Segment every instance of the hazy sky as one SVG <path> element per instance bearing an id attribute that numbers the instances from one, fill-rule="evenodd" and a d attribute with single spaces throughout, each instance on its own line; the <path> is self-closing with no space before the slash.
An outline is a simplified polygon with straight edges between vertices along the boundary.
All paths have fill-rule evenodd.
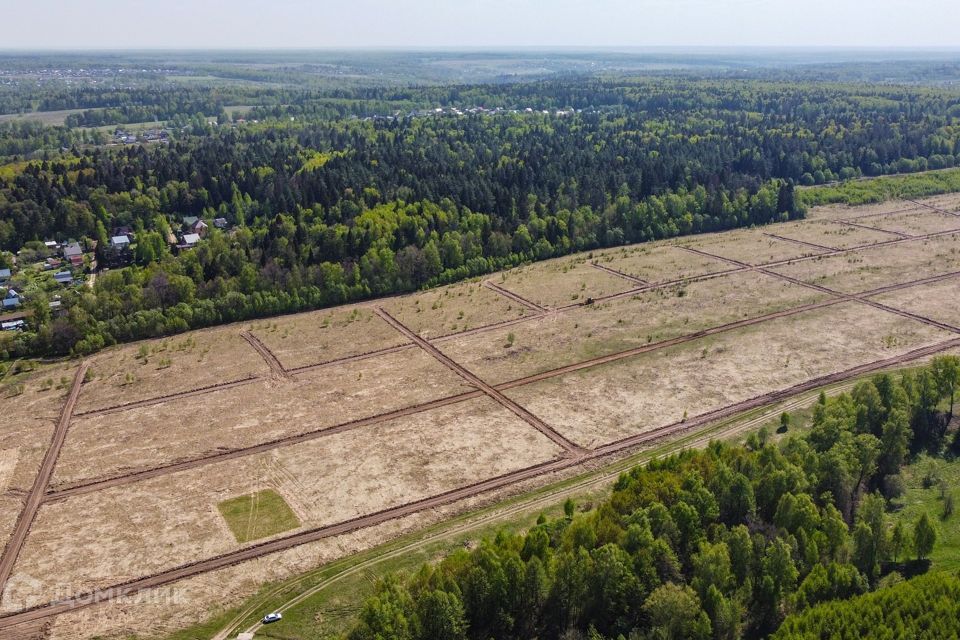
<path id="1" fill-rule="evenodd" d="M 0 48 L 253 48 L 276 47 L 315 48 L 367 47 L 654 46 L 761 46 L 960 47 L 960 0 L 442 0 L 7 0 L 0 0 Z"/>

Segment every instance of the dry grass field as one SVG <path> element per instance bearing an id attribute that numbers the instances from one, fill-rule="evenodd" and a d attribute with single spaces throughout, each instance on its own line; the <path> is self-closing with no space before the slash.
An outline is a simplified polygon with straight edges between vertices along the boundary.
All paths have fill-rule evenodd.
<path id="1" fill-rule="evenodd" d="M 922 277 L 938 275 L 960 270 L 960 234 L 956 234 L 878 247 L 870 247 L 850 253 L 830 255 L 810 260 L 774 267 L 773 271 L 811 283 L 847 293 L 852 293 L 872 289 L 891 284 L 905 283 Z"/>
<path id="2" fill-rule="evenodd" d="M 550 308 L 557 308 L 582 303 L 588 299 L 623 292 L 634 288 L 638 285 L 623 278 L 595 269 L 585 255 L 556 259 L 538 263 L 512 270 L 490 278 L 492 282 L 538 305 Z"/>
<path id="3" fill-rule="evenodd" d="M 89 370 L 72 413 L 68 397 L 79 362 L 53 363 L 0 379 L 4 408 L 19 419 L 0 421 L 0 535 L 6 543 L 46 458 L 56 464 L 24 544 L 15 549 L 13 577 L 41 585 L 33 603 L 143 579 L 146 586 L 171 584 L 191 594 L 190 614 L 196 618 L 248 595 L 262 584 L 383 541 L 481 501 L 542 483 L 547 474 L 573 472 L 625 438 L 623 453 L 643 446 L 665 426 L 857 367 L 899 362 L 952 347 L 960 332 L 940 325 L 960 325 L 960 233 L 923 237 L 960 228 L 960 216 L 939 212 L 960 209 L 960 198 L 951 195 L 926 202 L 815 209 L 808 220 L 600 251 L 532 264 L 480 279 L 406 296 L 220 328 L 112 348 L 88 359 Z M 52 638 L 156 636 L 183 623 L 180 606 L 124 597 L 53 618 Z M 0 629 L 20 607 L 0 600 Z M 859 294 L 895 285 L 868 298 L 902 313 L 870 306 Z M 61 448 L 50 449 L 55 433 L 64 434 Z M 255 512 L 257 495 L 269 496 Z"/>
<path id="4" fill-rule="evenodd" d="M 277 357 L 286 369 L 292 369 L 336 360 L 402 344 L 407 341 L 365 306 L 354 305 L 333 309 L 306 313 L 253 323 L 252 333 L 264 343 Z"/>
<path id="5" fill-rule="evenodd" d="M 665 282 L 723 271 L 730 268 L 729 264 L 723 261 L 684 251 L 671 244 L 661 243 L 649 243 L 595 253 L 595 263 L 651 283 Z"/>

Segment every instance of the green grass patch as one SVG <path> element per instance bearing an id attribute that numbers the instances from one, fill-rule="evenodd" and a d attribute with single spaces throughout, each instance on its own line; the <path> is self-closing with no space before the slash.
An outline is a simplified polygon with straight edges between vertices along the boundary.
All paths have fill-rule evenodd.
<path id="1" fill-rule="evenodd" d="M 286 531 L 298 528 L 301 523 L 289 506 L 279 494 L 272 490 L 267 489 L 262 491 L 226 500 L 218 504 L 218 508 L 238 542 L 242 543 L 267 537 Z"/>
<path id="2" fill-rule="evenodd" d="M 800 202 L 806 206 L 813 206 L 831 204 L 846 204 L 851 206 L 881 202 L 893 199 L 913 199 L 960 191 L 960 169 L 947 169 L 921 173 L 879 177 L 865 180 L 855 180 L 839 184 L 827 185 L 801 189 L 797 191 Z"/>
<path id="3" fill-rule="evenodd" d="M 937 533 L 937 540 L 930 558 L 933 570 L 960 570 L 960 512 L 944 518 L 944 496 L 954 493 L 954 500 L 960 499 L 960 460 L 949 461 L 939 457 L 922 456 L 915 462 L 905 467 L 902 473 L 905 491 L 903 496 L 893 502 L 899 509 L 895 515 L 911 533 L 914 525 L 922 513 L 926 512 Z M 905 554 L 912 558 L 914 554 L 912 547 Z"/>

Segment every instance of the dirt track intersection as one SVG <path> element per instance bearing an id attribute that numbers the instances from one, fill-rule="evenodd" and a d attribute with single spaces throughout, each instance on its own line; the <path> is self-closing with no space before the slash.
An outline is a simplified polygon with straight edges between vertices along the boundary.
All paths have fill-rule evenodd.
<path id="1" fill-rule="evenodd" d="M 953 326 L 960 304 L 960 196 L 941 196 L 927 203 L 899 202 L 870 207 L 817 209 L 805 221 L 600 251 L 534 264 L 483 279 L 403 297 L 223 327 L 111 349 L 85 361 L 48 365 L 22 377 L 20 394 L 3 389 L 5 406 L 22 417 L 0 427 L 0 534 L 8 543 L 0 563 L 0 583 L 10 578 L 11 589 L 0 602 L 0 633 L 21 623 L 52 620 L 51 637 L 69 638 L 180 626 L 271 577 L 257 558 L 374 531 L 364 545 L 382 541 L 386 524 L 507 490 L 604 456 L 635 450 L 651 440 L 698 426 L 711 418 L 817 382 L 958 347 L 960 329 Z M 218 503 L 269 489 L 282 496 L 301 526 L 264 539 L 239 544 L 219 512 Z M 247 568 L 245 590 L 213 587 L 191 607 L 154 605 L 147 616 L 122 598 L 151 588 L 200 578 L 228 567 Z M 112 611 L 94 624 L 82 613 L 90 595 L 116 600 L 93 608 Z"/>

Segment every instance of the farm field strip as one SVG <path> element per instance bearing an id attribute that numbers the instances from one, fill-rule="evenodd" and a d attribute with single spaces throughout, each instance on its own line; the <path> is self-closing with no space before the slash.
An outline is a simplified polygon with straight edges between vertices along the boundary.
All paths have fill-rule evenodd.
<path id="1" fill-rule="evenodd" d="M 562 458 L 532 466 L 426 498 L 348 520 L 279 538 L 147 576 L 140 577 L 103 589 L 0 616 L 0 628 L 6 628 L 43 619 L 117 598 L 134 594 L 304 544 L 354 531 L 425 510 L 442 506 L 524 481 L 575 467 L 589 461 L 624 452 L 639 446 L 651 444 L 670 436 L 697 428 L 714 421 L 785 399 L 796 394 L 923 358 L 960 346 L 960 337 L 917 349 L 901 355 L 872 362 L 839 372 L 809 380 L 785 389 L 771 392 L 679 422 L 604 445 L 575 458 Z"/>
<path id="2" fill-rule="evenodd" d="M 764 233 L 764 236 L 779 240 L 823 251 L 835 251 L 837 247 L 830 247 L 823 245 L 802 240 L 771 233 Z"/>
<path id="3" fill-rule="evenodd" d="M 956 217 L 960 217 L 960 213 L 950 211 L 924 203 L 917 201 L 907 200 L 910 202 L 921 207 L 922 207 L 948 215 Z"/>
<path id="4" fill-rule="evenodd" d="M 841 299 L 854 301 L 938 328 L 954 333 L 960 333 L 960 328 L 928 318 L 924 316 L 889 306 L 869 299 L 861 294 L 849 294 L 811 283 L 761 267 L 750 267 L 755 271 L 768 275 L 780 278 L 791 283 L 819 291 Z M 689 247 L 684 247 L 685 250 L 726 260 L 734 264 L 739 264 L 747 267 L 751 266 L 735 260 L 718 256 L 713 256 L 707 252 Z"/>
<path id="5" fill-rule="evenodd" d="M 898 231 L 884 229 L 845 220 L 836 220 L 834 221 L 830 221 L 836 224 L 868 230 L 875 231 L 898 236 L 898 237 L 906 239 L 912 238 L 915 236 Z"/>
<path id="6" fill-rule="evenodd" d="M 636 277 L 600 264 L 596 262 L 590 262 L 591 266 L 595 268 L 630 281 L 642 286 L 650 286 L 651 283 Z"/>
<path id="7" fill-rule="evenodd" d="M 495 284 L 489 280 L 485 280 L 483 284 L 486 287 L 530 309 L 539 313 L 545 313 L 550 310 L 529 300 L 517 294 Z"/>
<path id="8" fill-rule="evenodd" d="M 57 500 L 158 477 L 228 460 L 240 458 L 380 423 L 481 397 L 484 393 L 480 389 L 324 428 L 241 448 L 159 466 L 137 470 L 125 474 L 66 483 L 47 490 L 47 500 Z M 679 345 L 705 337 L 724 333 L 766 322 L 840 304 L 846 300 L 834 297 L 821 301 L 751 318 L 746 318 L 681 336 L 594 358 L 494 385 L 496 391 L 501 392 L 572 373 Z M 933 283 L 960 276 L 960 271 L 866 291 L 858 295 L 870 296 Z"/>
<path id="9" fill-rule="evenodd" d="M 68 431 L 73 411 L 77 403 L 82 385 L 89 365 L 84 361 L 75 374 L 69 394 L 65 401 L 50 444 L 45 454 L 38 473 L 31 488 L 24 499 L 24 504 L 13 531 L 10 535 L 0 561 L 0 594 L 3 592 L 25 542 L 30 529 L 43 502 L 45 493 L 51 479 Z"/>

